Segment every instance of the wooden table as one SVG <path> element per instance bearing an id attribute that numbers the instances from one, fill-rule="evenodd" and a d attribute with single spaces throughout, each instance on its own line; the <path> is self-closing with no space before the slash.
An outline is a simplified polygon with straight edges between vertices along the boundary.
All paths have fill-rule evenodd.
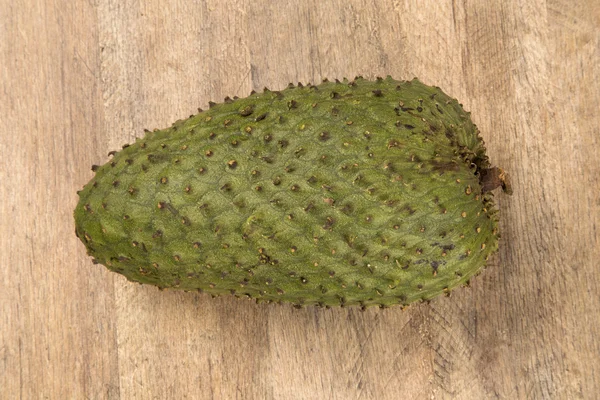
<path id="1" fill-rule="evenodd" d="M 415 1 L 336 0 L 332 1 L 149 1 L 118 0 L 72 1 L 6 0 L 0 6 L 0 278 L 0 397 L 4 399 L 333 399 L 557 399 L 598 398 L 600 391 L 600 149 L 600 4 L 597 0 Z M 244 96 L 265 86 L 279 90 L 291 82 L 319 82 L 323 78 L 389 75 L 401 80 L 417 77 L 461 100 L 481 130 L 493 162 L 511 172 L 515 188 L 514 196 L 496 195 L 501 211 L 501 248 L 486 271 L 472 281 L 471 287 L 425 304 L 381 310 L 294 308 L 190 293 L 164 292 L 131 283 L 91 262 L 75 235 L 72 215 L 78 189 L 92 177 L 89 165 L 105 163 L 109 152 L 143 134 L 143 128 L 162 128 L 225 96 Z"/>

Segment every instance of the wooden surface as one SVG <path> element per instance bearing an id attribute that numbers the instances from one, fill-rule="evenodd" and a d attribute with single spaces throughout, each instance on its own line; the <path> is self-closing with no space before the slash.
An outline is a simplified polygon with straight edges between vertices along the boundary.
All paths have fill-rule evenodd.
<path id="1" fill-rule="evenodd" d="M 502 2 L 447 0 L 394 1 L 356 0 L 316 1 L 269 1 L 0 0 L 0 399 L 14 399 L 594 399 L 600 392 L 600 246 L 598 232 L 600 220 L 600 3 L 596 0 L 509 0 Z M 493 162 L 511 172 L 516 194 L 496 196 L 501 210 L 502 247 L 485 272 L 450 297 L 404 309 L 301 309 L 188 293 L 164 292 L 136 285 L 90 261 L 74 233 L 72 212 L 77 200 L 76 192 L 93 176 L 89 165 L 105 163 L 107 153 L 142 135 L 142 128 L 162 128 L 225 96 L 245 96 L 253 89 L 282 88 L 289 82 L 318 82 L 322 79 L 358 76 L 391 75 L 400 80 L 419 76 L 426 83 L 438 85 L 465 105 L 482 131 Z"/>

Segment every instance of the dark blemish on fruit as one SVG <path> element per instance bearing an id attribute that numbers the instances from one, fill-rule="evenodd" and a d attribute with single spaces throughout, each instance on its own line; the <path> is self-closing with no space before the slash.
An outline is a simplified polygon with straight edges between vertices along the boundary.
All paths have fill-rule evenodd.
<path id="1" fill-rule="evenodd" d="M 309 202 L 309 203 L 304 209 L 305 212 L 308 212 L 315 208 L 315 207 L 313 202 Z"/>
<path id="2" fill-rule="evenodd" d="M 264 113 L 260 115 L 255 118 L 255 121 L 258 122 L 259 122 L 265 119 L 268 115 L 268 113 Z"/>
<path id="3" fill-rule="evenodd" d="M 330 230 L 334 224 L 335 222 L 334 218 L 327 216 L 324 225 L 321 227 L 326 230 Z"/>

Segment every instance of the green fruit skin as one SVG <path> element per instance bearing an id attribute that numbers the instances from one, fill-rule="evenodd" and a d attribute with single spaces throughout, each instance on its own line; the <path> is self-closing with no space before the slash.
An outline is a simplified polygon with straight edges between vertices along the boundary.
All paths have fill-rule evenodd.
<path id="1" fill-rule="evenodd" d="M 417 81 L 398 81 L 388 78 L 371 81 L 360 78 L 303 86 L 289 86 L 286 90 L 255 93 L 244 99 L 227 100 L 163 130 L 152 131 L 116 153 L 106 165 L 93 168 L 97 173 L 79 193 L 80 200 L 74 212 L 77 234 L 94 260 L 134 281 L 169 288 L 251 297 L 259 301 L 328 306 L 345 305 L 386 306 L 430 299 L 466 282 L 481 270 L 498 246 L 497 218 L 491 193 L 482 193 L 478 171 L 490 166 L 477 127 L 459 103 L 438 89 Z"/>

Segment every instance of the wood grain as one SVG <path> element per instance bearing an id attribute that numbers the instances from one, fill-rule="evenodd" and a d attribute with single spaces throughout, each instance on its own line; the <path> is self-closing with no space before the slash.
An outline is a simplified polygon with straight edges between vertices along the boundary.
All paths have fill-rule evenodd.
<path id="1" fill-rule="evenodd" d="M 592 399 L 600 392 L 600 279 L 598 275 L 600 206 L 600 3 L 593 0 L 509 0 L 502 2 L 445 0 L 397 1 L 354 0 L 314 1 L 149 1 L 121 0 L 66 1 L 0 0 L 0 272 L 0 397 L 8 399 L 487 399 Z M 500 195 L 502 246 L 486 271 L 452 296 L 400 310 L 302 309 L 187 293 L 165 292 L 133 284 L 91 262 L 73 233 L 72 211 L 77 201 L 76 191 L 92 177 L 89 165 L 105 163 L 107 153 L 143 134 L 142 128 L 161 128 L 224 96 L 246 96 L 252 89 L 283 88 L 289 82 L 310 82 L 359 75 L 370 77 L 391 75 L 400 80 L 417 76 L 461 100 L 483 133 L 492 161 L 510 171 L 516 191 L 512 197 Z"/>

